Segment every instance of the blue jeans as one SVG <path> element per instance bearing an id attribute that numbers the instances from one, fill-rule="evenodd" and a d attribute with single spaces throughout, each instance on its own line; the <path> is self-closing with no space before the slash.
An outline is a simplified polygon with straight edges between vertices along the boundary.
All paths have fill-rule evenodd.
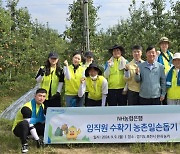
<path id="1" fill-rule="evenodd" d="M 83 97 L 74 96 L 66 95 L 65 94 L 66 106 L 67 107 L 82 107 L 83 105 Z"/>

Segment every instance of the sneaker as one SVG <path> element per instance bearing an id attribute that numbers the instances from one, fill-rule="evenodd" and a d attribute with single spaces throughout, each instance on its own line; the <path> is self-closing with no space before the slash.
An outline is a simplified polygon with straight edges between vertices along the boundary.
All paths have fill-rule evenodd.
<path id="1" fill-rule="evenodd" d="M 44 144 L 42 140 L 40 139 L 36 141 L 37 143 L 37 148 L 39 148 L 43 146 Z"/>
<path id="2" fill-rule="evenodd" d="M 26 143 L 22 145 L 21 152 L 23 153 L 27 153 L 28 151 L 28 144 Z"/>

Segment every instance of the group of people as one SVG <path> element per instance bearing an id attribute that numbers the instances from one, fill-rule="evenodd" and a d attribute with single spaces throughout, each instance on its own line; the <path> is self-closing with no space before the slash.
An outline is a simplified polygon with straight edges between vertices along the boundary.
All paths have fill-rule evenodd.
<path id="1" fill-rule="evenodd" d="M 133 58 L 130 62 L 124 57 L 125 51 L 123 47 L 119 45 L 115 45 L 111 48 L 109 50 L 112 56 L 105 64 L 105 71 L 103 72 L 94 60 L 93 57 L 93 53 L 89 51 L 84 54 L 85 60 L 86 61 L 82 62 L 82 56 L 80 52 L 74 53 L 72 57 L 72 64 L 69 65 L 68 61 L 65 59 L 63 70 L 59 65 L 59 57 L 57 53 L 53 52 L 49 54 L 45 66 L 41 66 L 35 78 L 38 83 L 40 83 L 40 87 L 37 91 L 34 99 L 23 106 L 17 114 L 13 127 L 14 134 L 21 139 L 22 147 L 22 152 L 28 152 L 27 143 L 27 136 L 31 134 L 37 142 L 37 147 L 40 147 L 42 141 L 40 140 L 38 135 L 42 135 L 44 130 L 44 122 L 46 111 L 48 107 L 61 107 L 61 94 L 64 84 L 65 94 L 65 102 L 67 107 L 98 106 L 114 106 L 137 105 L 180 105 L 180 53 L 176 53 L 173 55 L 169 50 L 170 42 L 167 37 L 163 37 L 159 40 L 160 51 L 156 51 L 155 47 L 151 46 L 147 47 L 146 52 L 146 59 L 145 61 L 141 59 L 142 53 L 142 48 L 139 44 L 132 47 L 132 54 Z"/>

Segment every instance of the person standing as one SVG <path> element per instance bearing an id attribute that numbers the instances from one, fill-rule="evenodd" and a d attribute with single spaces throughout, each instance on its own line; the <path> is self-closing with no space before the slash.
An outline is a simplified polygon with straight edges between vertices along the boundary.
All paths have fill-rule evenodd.
<path id="1" fill-rule="evenodd" d="M 170 51 L 169 48 L 170 42 L 168 38 L 166 37 L 162 37 L 159 42 L 160 50 L 159 52 L 158 50 L 158 56 L 157 61 L 163 65 L 164 65 L 165 73 L 166 76 L 167 74 L 170 69 L 172 65 L 172 59 L 173 55 Z M 167 95 L 165 95 L 165 98 L 162 103 L 163 105 L 167 105 Z"/>
<path id="2" fill-rule="evenodd" d="M 133 60 L 125 66 L 124 78 L 127 83 L 128 87 L 128 94 L 127 92 L 128 98 L 128 105 L 139 105 L 139 94 L 140 84 L 135 81 L 134 77 L 136 73 L 136 69 L 140 63 L 145 62 L 141 59 L 142 53 L 142 47 L 138 45 L 134 45 L 136 46 L 133 46 L 132 50 Z"/>
<path id="3" fill-rule="evenodd" d="M 86 53 L 85 51 L 84 58 L 85 56 L 85 61 L 83 65 L 86 69 L 93 61 L 95 59 L 93 57 L 93 53 L 91 51 L 87 51 Z"/>
<path id="4" fill-rule="evenodd" d="M 76 52 L 73 54 L 72 63 L 71 65 L 68 65 L 68 61 L 66 59 L 64 62 L 65 67 L 64 65 L 65 84 L 65 94 L 66 106 L 69 107 L 79 107 L 83 106 L 83 97 L 78 97 L 78 92 L 80 85 L 81 81 L 80 81 L 82 77 L 84 77 L 85 72 L 85 68 L 81 66 L 81 53 L 77 52 Z"/>
<path id="5" fill-rule="evenodd" d="M 164 66 L 156 61 L 156 55 L 157 53 L 154 47 L 153 46 L 149 46 L 146 50 L 146 54 L 147 60 L 139 65 L 136 70 L 135 79 L 136 82 L 140 83 L 140 89 L 139 93 L 140 99 L 140 105 L 161 105 L 161 102 L 164 100 L 166 92 L 166 82 L 164 70 Z"/>
<path id="6" fill-rule="evenodd" d="M 87 89 L 88 96 L 87 94 L 87 99 L 86 106 L 105 106 L 107 93 L 108 93 L 108 83 L 106 79 L 102 76 L 102 72 L 99 68 L 95 63 L 93 63 L 89 65 L 85 71 L 85 74 L 86 78 L 82 78 L 81 81 L 81 83 L 78 94 L 81 98 L 84 94 Z"/>
<path id="7" fill-rule="evenodd" d="M 84 62 L 82 66 L 86 69 L 88 67 L 89 67 L 90 64 L 93 63 L 94 59 L 93 57 L 93 53 L 91 51 L 87 51 L 86 53 L 85 51 L 84 58 Z M 86 106 L 87 98 L 88 94 L 87 90 L 84 95 L 84 106 Z"/>
<path id="8" fill-rule="evenodd" d="M 61 107 L 61 98 L 60 94 L 63 86 L 64 80 L 64 75 L 63 71 L 59 65 L 59 57 L 57 53 L 55 52 L 50 52 L 48 56 L 48 58 L 46 62 L 45 66 L 41 66 L 35 78 L 38 84 L 39 83 L 40 83 L 40 87 L 46 89 L 47 91 L 46 100 L 44 104 L 45 106 L 45 112 L 48 106 L 49 107 Z"/>
<path id="9" fill-rule="evenodd" d="M 170 69 L 167 75 L 166 79 L 167 95 L 167 104 L 170 105 L 180 105 L 180 53 L 175 53 L 173 57 L 173 62 L 172 62 L 174 66 Z"/>
<path id="10" fill-rule="evenodd" d="M 107 68 L 106 66 L 104 74 L 105 77 L 108 81 L 108 89 L 107 102 L 109 106 L 122 106 L 127 105 L 127 99 L 123 92 L 125 86 L 124 73 L 125 65 L 127 64 L 127 60 L 122 56 L 124 53 L 125 52 L 123 47 L 118 45 L 114 45 L 113 47 L 109 49 L 109 51 L 112 55 L 112 56 L 108 61 L 106 64 Z"/>
<path id="11" fill-rule="evenodd" d="M 169 47 L 170 42 L 168 38 L 166 37 L 162 37 L 159 42 L 160 50 L 157 61 L 163 65 L 164 65 L 165 70 L 165 74 L 167 74 L 167 73 L 171 67 L 172 65 L 172 60 L 173 54 L 170 52 Z"/>
<path id="12" fill-rule="evenodd" d="M 37 144 L 37 148 L 38 148 L 43 145 L 43 143 L 40 139 L 39 136 L 44 136 L 45 121 L 44 110 L 44 106 L 43 104 L 46 98 L 47 91 L 44 89 L 41 88 L 36 91 L 36 93 L 34 99 L 33 99 L 29 102 L 28 102 L 18 111 L 13 124 L 12 130 L 15 136 L 19 137 L 21 141 L 22 146 L 21 150 L 23 154 L 24 153 L 28 152 L 28 144 L 27 139 L 28 135 L 32 135 L 33 139 L 36 140 Z"/>

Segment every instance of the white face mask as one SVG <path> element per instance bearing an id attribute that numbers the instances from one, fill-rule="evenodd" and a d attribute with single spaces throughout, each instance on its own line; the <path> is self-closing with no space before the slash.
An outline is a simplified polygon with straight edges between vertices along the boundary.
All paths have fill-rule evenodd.
<path id="1" fill-rule="evenodd" d="M 98 76 L 98 75 L 94 76 L 95 77 L 90 76 L 90 77 L 92 80 L 96 80 Z"/>

